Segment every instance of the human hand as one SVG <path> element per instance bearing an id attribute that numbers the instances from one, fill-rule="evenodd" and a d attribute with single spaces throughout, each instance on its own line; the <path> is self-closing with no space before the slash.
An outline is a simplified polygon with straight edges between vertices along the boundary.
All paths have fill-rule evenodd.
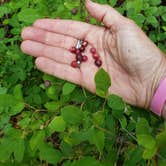
<path id="1" fill-rule="evenodd" d="M 87 0 L 86 5 L 87 9 L 91 15 L 103 23 L 103 27 L 96 26 L 76 21 L 56 19 L 42 19 L 38 20 L 30 27 L 25 28 L 22 33 L 23 41 L 21 45 L 22 51 L 35 57 L 36 57 L 36 64 L 39 69 L 44 72 L 75 83 L 84 87 L 92 92 L 95 92 L 95 86 L 94 77 L 98 69 L 94 64 L 94 61 L 89 51 L 90 47 L 95 47 L 103 62 L 102 66 L 109 74 L 112 79 L 112 84 L 110 88 L 110 93 L 114 93 L 123 97 L 124 100 L 129 103 L 141 107 L 148 108 L 152 97 L 160 81 L 166 73 L 166 60 L 162 52 L 157 48 L 137 25 L 132 21 L 124 17 L 115 10 L 107 5 L 100 5 Z M 71 47 L 76 45 L 78 39 L 88 40 L 89 44 L 85 52 L 89 59 L 86 63 L 82 63 L 80 68 L 75 69 L 70 66 L 71 61 L 76 57 L 68 51 Z"/>

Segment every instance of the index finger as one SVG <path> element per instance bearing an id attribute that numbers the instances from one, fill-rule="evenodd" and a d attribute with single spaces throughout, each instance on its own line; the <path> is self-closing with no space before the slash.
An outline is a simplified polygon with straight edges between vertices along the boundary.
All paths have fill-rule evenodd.
<path id="1" fill-rule="evenodd" d="M 79 39 L 85 39 L 87 35 L 94 27 L 96 28 L 97 26 L 92 25 L 78 21 L 67 20 L 57 19 L 40 19 L 35 22 L 34 22 L 33 26 L 44 29 L 48 31 L 49 31 L 66 35 Z"/>

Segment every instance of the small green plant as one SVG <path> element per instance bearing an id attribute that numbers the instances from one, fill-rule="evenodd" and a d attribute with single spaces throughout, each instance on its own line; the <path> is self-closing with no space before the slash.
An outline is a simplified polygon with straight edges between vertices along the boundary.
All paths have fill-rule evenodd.
<path id="1" fill-rule="evenodd" d="M 160 119 L 149 112 L 126 104 L 123 99 L 114 94 L 108 95 L 108 89 L 111 85 L 111 79 L 102 67 L 95 75 L 96 90 L 96 95 L 91 93 L 80 87 L 60 79 L 42 73 L 37 70 L 34 65 L 33 58 L 22 53 L 20 49 L 21 38 L 20 36 L 22 28 L 32 24 L 36 19 L 47 17 L 54 18 L 58 17 L 63 18 L 84 21 L 99 25 L 101 23 L 90 17 L 85 9 L 83 0 L 12 0 L 7 3 L 3 3 L 0 7 L 0 166 L 34 166 L 38 165 L 73 166 L 112 166 L 116 165 L 131 166 L 146 166 L 157 165 L 162 166 L 166 165 L 166 124 Z M 113 6 L 123 14 L 134 20 L 161 49 L 166 52 L 166 8 L 164 0 L 99 0 L 95 1 L 101 3 L 106 3 Z"/>

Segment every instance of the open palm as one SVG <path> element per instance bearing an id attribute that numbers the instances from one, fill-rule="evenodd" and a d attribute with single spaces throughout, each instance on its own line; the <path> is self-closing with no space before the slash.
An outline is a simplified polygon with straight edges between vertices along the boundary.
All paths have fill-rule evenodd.
<path id="1" fill-rule="evenodd" d="M 36 62 L 37 67 L 44 72 L 72 82 L 80 85 L 93 92 L 95 92 L 95 88 L 94 77 L 98 69 L 94 64 L 94 61 L 89 50 L 91 47 L 95 47 L 103 62 L 102 67 L 109 73 L 112 80 L 112 84 L 110 88 L 110 93 L 115 93 L 123 97 L 126 102 L 142 107 L 148 107 L 152 96 L 158 83 L 165 72 L 165 61 L 164 57 L 160 51 L 132 21 L 124 17 L 112 8 L 106 5 L 100 5 L 87 0 L 86 6 L 91 15 L 102 22 L 106 26 L 102 27 L 96 26 L 81 22 L 68 20 L 54 19 L 40 19 L 35 22 L 32 27 L 29 27 L 23 30 L 22 35 L 24 40 L 21 47 L 24 52 L 33 56 L 37 57 Z M 89 42 L 84 54 L 88 56 L 88 61 L 81 64 L 80 68 L 74 68 L 70 67 L 71 61 L 75 59 L 75 55 L 69 52 L 69 50 L 72 46 L 76 46 L 78 39 L 83 39 Z"/>

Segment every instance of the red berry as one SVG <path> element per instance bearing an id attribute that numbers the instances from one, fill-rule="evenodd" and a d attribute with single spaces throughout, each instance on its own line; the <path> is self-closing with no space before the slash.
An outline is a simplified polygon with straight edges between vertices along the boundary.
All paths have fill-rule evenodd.
<path id="1" fill-rule="evenodd" d="M 77 48 L 75 54 L 78 55 L 80 54 L 80 50 L 78 49 Z"/>
<path id="2" fill-rule="evenodd" d="M 77 60 L 76 62 L 75 60 L 71 62 L 71 67 L 76 68 L 78 67 Z"/>
<path id="3" fill-rule="evenodd" d="M 45 80 L 44 85 L 46 86 L 44 87 L 49 87 L 51 84 L 49 80 Z"/>
<path id="4" fill-rule="evenodd" d="M 99 55 L 96 53 L 92 55 L 95 60 L 98 60 L 99 59 Z"/>
<path id="5" fill-rule="evenodd" d="M 85 51 L 85 47 L 82 45 L 80 49 L 81 52 L 84 52 Z"/>
<path id="6" fill-rule="evenodd" d="M 88 41 L 83 41 L 82 46 L 87 47 L 88 43 Z"/>
<path id="7" fill-rule="evenodd" d="M 78 11 L 76 8 L 73 8 L 71 12 L 73 15 L 76 15 Z"/>
<path id="8" fill-rule="evenodd" d="M 96 49 L 95 48 L 91 48 L 90 51 L 93 55 L 94 54 L 96 53 Z"/>
<path id="9" fill-rule="evenodd" d="M 98 59 L 96 61 L 95 59 L 95 64 L 98 68 L 99 67 L 102 65 L 102 61 Z"/>
<path id="10" fill-rule="evenodd" d="M 85 62 L 89 59 L 88 58 L 85 54 L 83 57 L 82 55 L 82 61 Z"/>
<path id="11" fill-rule="evenodd" d="M 77 49 L 75 47 L 71 47 L 70 50 L 71 53 L 76 53 Z"/>
<path id="12" fill-rule="evenodd" d="M 81 62 L 83 59 L 83 58 L 82 54 L 78 54 L 77 56 L 76 54 L 76 60 Z"/>

